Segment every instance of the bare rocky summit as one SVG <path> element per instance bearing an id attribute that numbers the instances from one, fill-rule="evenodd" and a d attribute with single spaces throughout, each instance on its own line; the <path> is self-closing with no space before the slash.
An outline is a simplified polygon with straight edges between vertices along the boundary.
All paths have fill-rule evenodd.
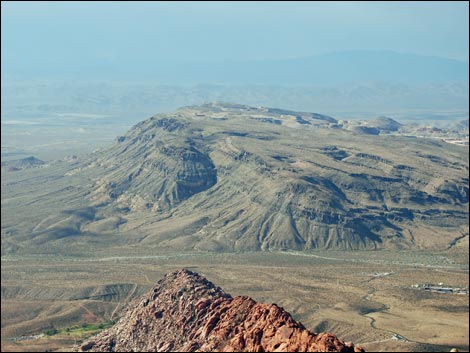
<path id="1" fill-rule="evenodd" d="M 131 303 L 117 324 L 85 342 L 75 350 L 100 352 L 121 351 L 247 351 L 255 352 L 278 351 L 362 352 L 362 348 L 356 347 L 351 343 L 346 343 L 329 333 L 316 334 L 309 331 L 300 323 L 295 321 L 289 313 L 275 304 L 261 304 L 248 297 L 241 296 L 233 298 L 205 278 L 188 270 L 178 270 L 168 274 L 156 284 L 154 288 L 139 299 Z"/>

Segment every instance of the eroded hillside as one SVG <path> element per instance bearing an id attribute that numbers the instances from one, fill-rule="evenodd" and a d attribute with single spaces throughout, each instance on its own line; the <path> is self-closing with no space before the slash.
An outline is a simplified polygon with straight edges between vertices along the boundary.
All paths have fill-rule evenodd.
<path id="1" fill-rule="evenodd" d="M 74 243 L 113 246 L 132 244 L 165 248 L 208 250 L 250 250 L 331 248 L 338 249 L 419 248 L 446 249 L 468 237 L 468 149 L 435 140 L 388 135 L 391 128 L 400 128 L 393 121 L 382 119 L 371 128 L 378 130 L 378 135 L 352 129 L 331 117 L 313 113 L 306 113 L 267 108 L 255 108 L 242 105 L 212 103 L 200 106 L 182 108 L 172 113 L 160 114 L 138 124 L 108 148 L 82 159 L 55 163 L 34 172 L 23 171 L 19 177 L 6 174 L 2 189 L 2 234 L 6 251 L 23 251 L 32 243 L 37 247 Z"/>

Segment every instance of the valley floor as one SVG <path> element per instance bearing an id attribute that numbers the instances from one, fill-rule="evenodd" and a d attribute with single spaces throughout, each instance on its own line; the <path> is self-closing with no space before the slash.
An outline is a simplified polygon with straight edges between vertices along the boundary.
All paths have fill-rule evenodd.
<path id="1" fill-rule="evenodd" d="M 283 307 L 313 332 L 323 331 L 332 332 L 345 341 L 351 341 L 370 351 L 447 351 L 454 347 L 463 350 L 469 350 L 469 294 L 442 293 L 425 290 L 424 284 L 464 289 L 469 287 L 468 251 L 439 252 L 383 251 L 371 252 L 334 252 L 218 253 L 157 254 L 148 250 L 136 249 L 119 253 L 95 255 L 88 257 L 2 256 L 2 296 L 1 301 L 2 351 L 25 351 L 65 350 L 96 332 L 76 329 L 85 323 L 108 323 L 118 318 L 119 312 L 129 300 L 139 297 L 166 273 L 178 268 L 186 267 L 205 276 L 211 281 L 233 295 L 247 295 L 266 303 L 274 302 Z M 55 328 L 56 334 L 49 336 L 40 334 Z"/>

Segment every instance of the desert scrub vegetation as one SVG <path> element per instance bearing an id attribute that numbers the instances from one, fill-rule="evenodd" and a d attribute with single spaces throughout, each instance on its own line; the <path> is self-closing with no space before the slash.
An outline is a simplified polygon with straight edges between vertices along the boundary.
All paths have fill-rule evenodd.
<path id="1" fill-rule="evenodd" d="M 116 322 L 112 320 L 100 323 L 94 323 L 92 324 L 88 323 L 84 323 L 80 325 L 73 326 L 61 329 L 52 328 L 44 332 L 46 336 L 51 336 L 60 334 L 65 335 L 81 336 L 94 334 L 111 326 Z"/>

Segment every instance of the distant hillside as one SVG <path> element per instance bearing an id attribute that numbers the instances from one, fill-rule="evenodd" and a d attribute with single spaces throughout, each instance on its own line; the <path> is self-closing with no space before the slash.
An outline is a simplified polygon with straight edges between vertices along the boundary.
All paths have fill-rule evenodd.
<path id="1" fill-rule="evenodd" d="M 371 120 L 367 121 L 367 126 L 373 127 L 378 129 L 379 131 L 383 131 L 390 132 L 397 131 L 402 125 L 402 124 L 391 118 L 387 117 L 378 117 L 378 118 Z"/>
<path id="2" fill-rule="evenodd" d="M 468 119 L 464 119 L 464 120 L 459 121 L 452 124 L 451 127 L 454 131 L 463 132 L 469 133 L 469 121 Z"/>
<path id="3" fill-rule="evenodd" d="M 14 160 L 4 161 L 1 162 L 1 168 L 2 172 L 12 171 L 16 171 L 27 168 L 31 168 L 40 166 L 44 164 L 45 164 L 45 162 L 33 156 L 31 156 L 26 158 Z"/>
<path id="4" fill-rule="evenodd" d="M 111 146 L 84 159 L 54 164 L 39 175 L 2 187 L 2 192 L 9 196 L 28 188 L 28 199 L 10 197 L 9 203 L 2 207 L 2 214 L 12 221 L 2 225 L 2 231 L 12 235 L 3 239 L 11 250 L 23 244 L 34 244 L 35 248 L 91 237 L 94 246 L 101 242 L 108 247 L 124 242 L 137 245 L 183 250 L 228 251 L 335 249 L 445 249 L 468 230 L 469 182 L 468 149 L 438 140 L 394 135 L 382 129 L 392 130 L 399 125 L 393 119 L 381 118 L 374 121 L 375 128 L 360 122 L 349 124 L 321 114 L 235 104 L 209 103 L 199 106 L 184 107 L 171 113 L 159 114 L 137 124 Z M 25 205 L 29 199 L 49 205 L 31 210 Z M 13 222 L 25 211 L 30 224 Z M 46 189 L 51 197 L 46 200 L 42 196 Z"/>

